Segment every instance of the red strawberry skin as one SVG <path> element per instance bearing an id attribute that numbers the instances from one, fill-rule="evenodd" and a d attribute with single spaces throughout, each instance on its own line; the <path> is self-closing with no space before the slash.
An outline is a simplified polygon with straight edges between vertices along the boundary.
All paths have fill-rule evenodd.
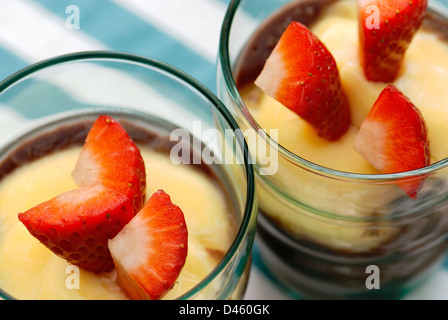
<path id="1" fill-rule="evenodd" d="M 424 120 L 420 112 L 406 96 L 393 85 L 388 85 L 382 92 L 375 103 L 368 116 L 362 124 L 358 135 L 355 142 L 355 149 L 365 157 L 367 161 L 383 174 L 388 174 L 409 171 L 425 167 L 430 164 L 430 142 L 428 139 L 427 128 Z M 400 181 L 396 183 L 413 199 L 417 199 L 417 194 L 423 183 L 425 177 L 417 177 L 412 180 Z"/>
<path id="2" fill-rule="evenodd" d="M 188 233 L 183 213 L 180 208 L 173 204 L 168 194 L 160 190 L 153 194 L 143 208 L 115 238 L 109 241 L 109 246 L 116 266 L 118 283 L 130 299 L 139 300 L 154 300 L 159 299 L 173 286 L 185 263 L 188 249 Z"/>
<path id="3" fill-rule="evenodd" d="M 73 264 L 92 272 L 110 272 L 114 267 L 113 261 L 108 248 L 108 240 L 113 237 L 131 220 L 134 215 L 131 201 L 127 196 L 98 184 L 87 187 L 83 187 L 64 193 L 25 212 L 18 215 L 19 220 L 23 223 L 30 233 L 57 255 Z"/>
<path id="4" fill-rule="evenodd" d="M 312 125 L 317 131 L 318 135 L 330 141 L 338 140 L 349 128 L 351 121 L 351 116 L 348 101 L 341 88 L 341 81 L 336 63 L 332 55 L 322 42 L 305 26 L 298 22 L 292 22 L 285 31 L 267 61 L 261 73 L 254 83 L 263 90 L 263 91 L 297 114 L 303 119 Z"/>
<path id="5" fill-rule="evenodd" d="M 107 187 L 126 195 L 133 201 L 134 213 L 138 212 L 144 204 L 146 195 L 146 174 L 144 161 L 138 148 L 121 125 L 116 120 L 109 116 L 102 115 L 97 118 L 89 133 L 74 170 L 72 176 L 78 186 L 87 186 L 100 183 Z"/>
<path id="6" fill-rule="evenodd" d="M 397 78 L 407 50 L 415 34 L 420 27 L 424 18 L 428 2 L 427 0 L 358 0 L 359 20 L 360 57 L 366 78 L 371 81 L 381 81 L 387 83 L 392 82 Z M 369 10 L 369 6 L 376 6 L 379 14 L 378 28 L 373 28 L 372 18 L 373 11 Z"/>

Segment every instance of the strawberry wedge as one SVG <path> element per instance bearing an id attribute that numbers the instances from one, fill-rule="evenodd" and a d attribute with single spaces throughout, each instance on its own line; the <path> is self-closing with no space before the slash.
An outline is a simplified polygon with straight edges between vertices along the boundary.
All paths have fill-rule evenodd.
<path id="1" fill-rule="evenodd" d="M 428 2 L 427 0 L 358 0 L 359 20 L 360 57 L 366 78 L 371 81 L 381 81 L 387 83 L 392 82 L 397 78 L 407 50 L 415 34 L 420 27 L 424 18 Z"/>
<path id="2" fill-rule="evenodd" d="M 109 241 L 109 247 L 116 266 L 118 283 L 130 299 L 137 300 L 154 300 L 159 299 L 173 286 L 183 267 L 187 256 L 188 234 L 184 217 L 181 209 L 172 203 L 169 195 L 160 190 L 153 194 L 143 208 L 123 229 L 115 238 Z"/>
<path id="3" fill-rule="evenodd" d="M 134 216 L 131 200 L 125 195 L 105 187 L 100 184 L 80 188 L 62 194 L 27 211 L 18 215 L 19 220 L 24 224 L 30 233 L 55 254 L 73 264 L 93 272 L 111 271 L 114 267 L 113 261 L 108 248 L 108 240 L 116 235 Z"/>
<path id="4" fill-rule="evenodd" d="M 139 211 L 144 204 L 146 191 L 146 175 L 144 162 L 139 150 L 122 126 L 115 120 L 109 116 L 99 116 L 89 132 L 84 145 L 72 174 L 74 180 L 78 186 L 88 186 L 100 183 L 107 187 L 124 194 L 132 200 L 135 213 Z"/>
<path id="5" fill-rule="evenodd" d="M 367 161 L 379 171 L 384 174 L 398 173 L 422 168 L 430 164 L 430 149 L 426 124 L 420 112 L 407 97 L 392 85 L 388 85 L 379 96 L 368 116 L 362 124 L 355 142 L 355 150 L 361 154 Z M 424 177 L 418 177 L 411 180 L 398 181 L 397 184 L 413 199 L 417 199 L 418 192 L 423 184 Z"/>
<path id="6" fill-rule="evenodd" d="M 351 121 L 350 109 L 346 97 L 341 88 L 341 82 L 336 63 L 332 55 L 322 42 L 308 29 L 303 25 L 297 22 L 292 22 L 285 31 L 268 59 L 255 84 L 267 94 L 275 99 L 294 112 L 316 129 L 318 135 L 330 141 L 338 140 L 349 128 Z"/>

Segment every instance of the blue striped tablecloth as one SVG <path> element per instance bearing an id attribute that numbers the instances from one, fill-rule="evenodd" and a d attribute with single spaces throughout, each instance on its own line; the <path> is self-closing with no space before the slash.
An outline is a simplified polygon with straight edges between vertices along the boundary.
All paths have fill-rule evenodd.
<path id="1" fill-rule="evenodd" d="M 170 64 L 190 74 L 216 93 L 215 67 L 221 23 L 230 0 L 49 0 L 0 0 L 0 80 L 32 63 L 61 54 L 79 51 L 104 49 L 129 52 L 154 58 Z M 287 295 L 265 274 L 255 254 L 251 275 L 245 299 L 289 299 Z M 425 286 L 406 298 L 410 299 L 448 299 L 448 261 L 444 269 L 434 275 Z M 79 28 L 69 29 L 66 24 L 68 18 L 73 13 L 72 9 L 79 9 Z M 437 0 L 444 3 L 448 6 L 448 0 Z M 68 23 L 76 26 L 73 20 Z"/>

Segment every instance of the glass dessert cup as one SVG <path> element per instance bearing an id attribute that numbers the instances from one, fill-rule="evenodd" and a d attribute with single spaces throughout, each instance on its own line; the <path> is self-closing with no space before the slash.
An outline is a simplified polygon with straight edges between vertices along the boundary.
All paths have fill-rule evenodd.
<path id="1" fill-rule="evenodd" d="M 316 1 L 267 1 L 234 0 L 230 5 L 222 25 L 218 63 L 218 95 L 237 121 L 242 130 L 255 139 L 247 139 L 252 158 L 256 159 L 255 169 L 260 213 L 258 218 L 256 247 L 264 268 L 293 298 L 320 299 L 399 299 L 426 279 L 440 266 L 446 254 L 448 222 L 445 216 L 448 204 L 448 159 L 441 160 L 423 169 L 395 174 L 360 174 L 330 169 L 301 157 L 279 144 L 276 139 L 279 134 L 262 128 L 243 97 L 240 84 L 251 83 L 260 72 L 266 60 L 284 29 L 294 20 L 308 25 L 316 19 L 323 7 L 337 1 L 332 0 Z M 398 180 L 412 180 L 422 176 L 427 177 L 417 201 L 408 198 L 396 184 Z M 445 23 L 440 30 L 446 30 L 447 10 L 443 5 L 429 1 L 427 25 Z M 251 39 L 268 18 L 275 27 L 269 28 L 269 34 L 259 38 L 260 42 L 251 48 L 252 59 L 245 59 L 245 65 L 241 64 L 243 53 Z M 290 6 L 282 14 L 278 13 L 283 6 Z"/>
<path id="2" fill-rule="evenodd" d="M 230 237 L 216 241 L 229 241 L 225 252 L 210 249 L 199 254 L 212 255 L 206 259 L 215 259 L 207 274 L 194 285 L 174 296 L 168 293 L 169 299 L 242 299 L 249 275 L 251 251 L 255 233 L 257 209 L 252 168 L 244 139 L 239 130 L 235 121 L 217 98 L 208 90 L 186 74 L 161 62 L 130 54 L 110 52 L 82 52 L 57 57 L 29 66 L 0 83 L 1 140 L 0 145 L 0 183 L 18 170 L 52 154 L 59 154 L 71 146 L 83 143 L 89 128 L 98 115 L 105 114 L 112 116 L 122 124 L 136 143 L 162 154 L 173 171 L 193 170 L 206 181 L 217 187 L 215 193 L 221 192 L 229 221 L 220 221 L 232 227 Z M 16 219 L 8 219 L 5 212 L 0 212 L 0 243 L 5 241 L 9 230 L 17 223 Z M 0 279 L 0 299 L 22 299 L 5 286 L 5 279 Z M 21 265 L 14 265 L 14 274 L 19 276 L 12 282 L 27 279 L 26 270 L 21 270 Z M 193 200 L 208 196 L 195 193 L 194 184 L 191 180 L 189 191 Z M 56 295 L 65 291 L 58 288 L 54 296 L 32 297 L 39 299 L 61 299 L 65 297 Z M 148 175 L 147 198 L 157 188 Z M 48 266 L 49 270 L 60 270 L 64 275 L 53 274 L 54 278 L 67 278 L 66 269 Z M 180 143 L 185 144 L 186 153 L 170 153 Z M 217 208 L 210 208 L 212 221 L 220 219 Z M 96 275 L 85 271 L 79 276 L 88 275 L 90 282 Z M 15 251 L 13 242 L 6 245 L 9 251 Z M 189 239 L 193 237 L 195 226 L 191 227 Z M 52 286 L 41 282 L 40 287 Z M 67 263 L 54 255 L 54 259 Z M 213 152 L 213 159 L 206 158 Z M 52 181 L 43 181 L 49 186 Z M 185 136 L 190 140 L 179 140 Z M 188 227 L 188 216 L 184 211 Z"/>

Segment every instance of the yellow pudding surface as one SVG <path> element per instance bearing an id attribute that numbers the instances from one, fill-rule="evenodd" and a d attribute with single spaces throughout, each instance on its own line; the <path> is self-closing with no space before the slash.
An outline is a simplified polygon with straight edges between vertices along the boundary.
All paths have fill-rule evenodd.
<path id="1" fill-rule="evenodd" d="M 17 299 L 126 299 L 125 295 L 115 282 L 116 272 L 97 274 L 80 269 L 75 273 L 72 265 L 55 255 L 30 234 L 17 218 L 17 214 L 67 191 L 78 188 L 70 177 L 82 148 L 75 147 L 56 152 L 17 168 L 0 182 L 0 288 Z M 163 299 L 175 299 L 195 286 L 211 272 L 231 245 L 235 231 L 235 225 L 224 195 L 219 185 L 207 174 L 189 165 L 175 165 L 170 161 L 169 154 L 159 153 L 143 146 L 139 146 L 145 162 L 147 175 L 147 199 L 160 188 L 169 194 L 173 202 L 181 208 L 185 216 L 189 235 L 188 244 L 188 254 L 184 268 L 172 289 L 165 295 Z"/>
<path id="2" fill-rule="evenodd" d="M 352 125 L 348 132 L 337 142 L 329 142 L 322 138 L 318 137 L 314 129 L 297 115 L 272 98 L 263 93 L 255 85 L 242 91 L 243 99 L 260 127 L 267 130 L 278 129 L 278 142 L 287 149 L 305 159 L 325 167 L 347 172 L 370 174 L 378 173 L 363 157 L 354 150 L 354 143 L 359 127 L 368 114 L 374 103 L 387 84 L 378 82 L 369 82 L 365 77 L 359 60 L 358 21 L 356 2 L 351 0 L 341 0 L 325 8 L 318 19 L 310 28 L 327 47 L 334 57 L 339 69 L 343 89 L 349 101 L 352 115 Z M 448 80 L 448 44 L 438 38 L 436 34 L 420 29 L 415 36 L 406 54 L 405 61 L 399 76 L 393 84 L 409 98 L 421 112 L 427 124 L 431 151 L 431 164 L 448 157 L 448 145 L 445 140 L 448 135 L 448 100 L 445 87 Z"/>

